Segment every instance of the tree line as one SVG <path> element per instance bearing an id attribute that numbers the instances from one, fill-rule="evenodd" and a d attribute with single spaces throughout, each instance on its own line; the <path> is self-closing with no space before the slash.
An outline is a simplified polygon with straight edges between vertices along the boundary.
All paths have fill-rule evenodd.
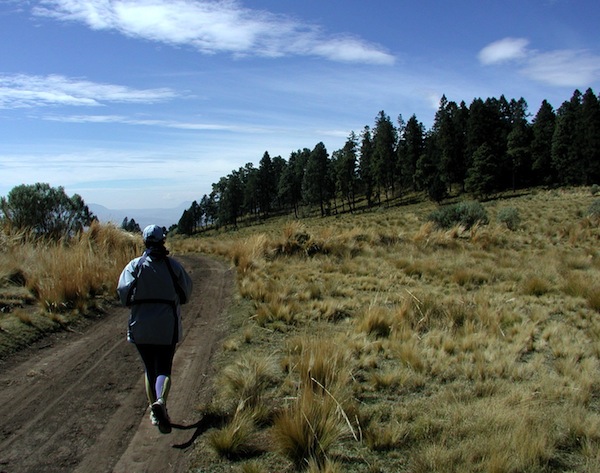
<path id="1" fill-rule="evenodd" d="M 498 192 L 536 186 L 588 185 L 600 183 L 600 100 L 591 88 L 582 93 L 578 90 L 556 110 L 545 99 L 532 118 L 525 99 L 475 98 L 468 107 L 464 101 L 458 104 L 442 96 L 431 129 L 427 130 L 414 114 L 405 122 L 401 114 L 395 122 L 382 110 L 377 114 L 373 128 L 367 126 L 358 134 L 351 132 L 342 148 L 329 154 L 322 141 L 312 149 L 306 148 L 291 152 L 288 161 L 279 156 L 273 158 L 266 151 L 256 168 L 251 162 L 232 172 L 212 185 L 212 191 L 183 212 L 177 226 L 179 233 L 190 234 L 211 226 L 237 225 L 241 217 L 265 218 L 276 212 L 293 212 L 297 218 L 302 206 L 318 209 L 322 216 L 339 211 L 355 211 L 358 201 L 364 201 L 367 206 L 381 205 L 410 192 L 422 192 L 435 202 L 441 202 L 450 195 L 468 193 L 478 198 L 486 198 Z"/>

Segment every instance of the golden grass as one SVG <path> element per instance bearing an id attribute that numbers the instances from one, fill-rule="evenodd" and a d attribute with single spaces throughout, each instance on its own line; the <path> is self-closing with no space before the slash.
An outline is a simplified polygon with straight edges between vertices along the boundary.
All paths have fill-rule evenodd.
<path id="1" fill-rule="evenodd" d="M 584 215 L 593 198 L 588 188 L 551 191 L 537 191 L 509 199 L 520 218 L 520 225 L 511 231 L 497 217 L 504 207 L 501 200 L 483 203 L 490 216 L 490 225 L 439 231 L 425 219 L 436 206 L 425 203 L 340 216 L 334 219 L 274 220 L 258 227 L 198 238 L 169 240 L 177 253 L 201 251 L 230 261 L 237 268 L 239 311 L 219 359 L 215 401 L 227 411 L 230 422 L 205 436 L 222 460 L 199 453 L 195 462 L 202 471 L 225 472 L 238 467 L 226 460 L 257 456 L 237 469 L 242 471 L 425 472 L 600 472 L 600 317 L 600 253 L 597 249 L 600 225 Z M 0 278 L 32 283 L 28 265 L 16 265 L 0 264 Z M 77 305 L 78 294 L 91 295 L 103 285 L 93 278 L 73 285 L 70 305 Z M 22 246 L 20 260 L 34 260 L 35 248 Z M 21 314 L 26 326 L 35 331 L 40 320 Z M 69 263 L 70 267 L 89 268 L 86 258 Z M 107 254 L 114 255 L 122 245 L 117 242 Z M 252 450 L 259 443 L 264 450 Z"/>
<path id="2" fill-rule="evenodd" d="M 256 356 L 242 355 L 231 364 L 224 369 L 219 379 L 219 401 L 223 404 L 231 406 L 237 409 L 246 408 L 254 408 L 264 403 L 268 403 L 267 394 L 269 388 L 276 383 L 279 373 L 275 360 L 271 357 L 260 357 Z"/>
<path id="3" fill-rule="evenodd" d="M 237 413 L 230 422 L 219 429 L 213 430 L 208 434 L 208 443 L 219 456 L 231 459 L 238 459 L 248 455 L 252 454 L 255 448 L 251 444 L 252 435 L 255 431 L 254 419 L 248 410 L 244 410 Z"/>
<path id="4" fill-rule="evenodd" d="M 495 217 L 504 206 L 494 201 L 484 204 L 490 216 L 490 225 L 440 231 L 425 220 L 434 205 L 422 204 L 329 219 L 275 222 L 256 229 L 240 230 L 229 243 L 222 237 L 197 240 L 202 249 L 236 260 L 242 247 L 251 255 L 238 267 L 240 296 L 255 303 L 241 327 L 246 334 L 253 325 L 251 343 L 238 343 L 228 362 L 247 353 L 273 353 L 284 370 L 269 399 L 278 415 L 272 427 L 263 432 L 273 441 L 273 452 L 253 460 L 267 471 L 287 471 L 287 461 L 306 471 L 382 472 L 486 472 L 597 471 L 600 464 L 599 409 L 600 361 L 600 253 L 596 250 L 600 226 L 583 216 L 593 198 L 587 189 L 539 191 L 509 200 L 521 219 L 513 231 Z M 235 339 L 245 340 L 243 331 Z"/>
<path id="5" fill-rule="evenodd" d="M 332 397 L 315 393 L 312 389 L 301 389 L 297 396 L 276 418 L 272 430 L 273 440 L 277 449 L 298 467 L 313 464 L 320 468 L 325 465 L 333 448 L 346 432 L 346 426 L 339 410 L 338 405 Z"/>
<path id="6" fill-rule="evenodd" d="M 129 260 L 140 253 L 142 245 L 141 238 L 135 238 L 111 225 L 101 225 L 95 222 L 87 231 L 68 241 L 52 242 L 32 239 L 22 235 L 4 236 L 0 250 L 0 299 L 13 300 L 7 306 L 9 314 L 5 317 L 10 317 L 11 307 L 27 306 L 28 310 L 17 311 L 15 315 L 25 324 L 30 324 L 31 312 L 36 310 L 36 302 L 47 317 L 62 326 L 67 319 L 60 314 L 81 314 L 96 306 L 102 297 L 115 298 L 117 280 L 122 269 Z M 3 346 L 0 346 L 0 352 L 4 352 Z"/>

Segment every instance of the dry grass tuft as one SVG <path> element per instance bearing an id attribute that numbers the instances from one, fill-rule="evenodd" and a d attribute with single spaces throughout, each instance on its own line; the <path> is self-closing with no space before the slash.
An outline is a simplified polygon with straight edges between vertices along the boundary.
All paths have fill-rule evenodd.
<path id="1" fill-rule="evenodd" d="M 524 294 L 539 297 L 544 295 L 552 291 L 552 283 L 546 279 L 536 275 L 528 275 L 523 282 L 523 290 L 522 288 Z"/>
<path id="2" fill-rule="evenodd" d="M 262 234 L 258 234 L 252 236 L 245 240 L 240 240 L 236 241 L 230 250 L 229 255 L 233 263 L 236 267 L 240 275 L 244 275 L 263 266 L 264 260 L 268 253 L 268 240 L 266 235 Z"/>
<path id="3" fill-rule="evenodd" d="M 223 370 L 218 380 L 220 402 L 228 406 L 238 408 L 254 408 L 267 402 L 268 391 L 276 384 L 279 374 L 275 360 L 271 357 L 263 357 L 242 355 Z"/>
<path id="4" fill-rule="evenodd" d="M 209 444 L 212 448 L 219 456 L 230 459 L 238 459 L 246 457 L 255 453 L 256 447 L 251 444 L 251 440 L 253 435 L 256 430 L 253 417 L 248 411 L 238 411 L 231 422 L 220 428 L 209 433 L 208 440 Z"/>
<path id="5" fill-rule="evenodd" d="M 346 425 L 339 411 L 338 405 L 332 397 L 318 394 L 311 389 L 303 389 L 287 408 L 282 411 L 276 418 L 272 431 L 274 443 L 283 454 L 298 467 L 306 466 L 310 462 L 318 468 L 324 467 L 332 449 L 347 432 Z"/>
<path id="6" fill-rule="evenodd" d="M 373 335 L 377 337 L 388 337 L 392 332 L 395 319 L 393 312 L 390 308 L 372 305 L 367 308 L 367 309 L 360 317 L 356 319 L 357 329 L 359 332 L 363 332 L 369 335 Z"/>
<path id="7" fill-rule="evenodd" d="M 597 312 L 600 312 L 600 288 L 598 287 L 594 287 L 589 290 L 586 297 L 587 302 L 589 307 L 593 310 Z"/>
<path id="8" fill-rule="evenodd" d="M 335 396 L 344 397 L 347 392 L 351 371 L 349 353 L 343 346 L 333 342 L 329 339 L 302 336 L 291 339 L 287 344 L 287 366 L 290 373 L 298 378 L 300 386 L 311 389 L 316 392 L 321 393 L 327 392 Z"/>

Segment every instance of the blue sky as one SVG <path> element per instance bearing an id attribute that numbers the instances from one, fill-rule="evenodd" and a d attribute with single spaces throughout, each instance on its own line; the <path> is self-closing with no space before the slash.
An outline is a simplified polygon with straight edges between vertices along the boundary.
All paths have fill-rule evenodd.
<path id="1" fill-rule="evenodd" d="M 419 0 L 254 0 L 201 1 L 197 0 L 1 0 L 0 5 L 0 195 L 5 196 L 15 185 L 42 182 L 64 187 L 67 194 L 79 193 L 85 201 L 113 208 L 167 208 L 201 198 L 219 178 L 251 161 L 256 167 L 264 152 L 288 159 L 291 152 L 323 142 L 330 153 L 342 147 L 351 130 L 359 133 L 382 109 L 395 120 L 401 113 L 405 120 L 414 114 L 429 129 L 441 96 L 468 104 L 476 97 L 525 98 L 533 116 L 545 98 L 557 109 L 576 89 L 600 91 L 600 3 L 595 0 Z"/>

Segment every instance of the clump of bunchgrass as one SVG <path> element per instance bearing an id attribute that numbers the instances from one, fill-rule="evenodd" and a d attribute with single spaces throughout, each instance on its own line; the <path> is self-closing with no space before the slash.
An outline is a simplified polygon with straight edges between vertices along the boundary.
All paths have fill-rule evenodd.
<path id="1" fill-rule="evenodd" d="M 386 452 L 398 449 L 402 447 L 410 437 L 409 432 L 411 426 L 407 423 L 396 419 L 387 422 L 372 420 L 369 425 L 365 430 L 364 436 L 366 444 L 371 450 L 379 452 Z"/>
<path id="2" fill-rule="evenodd" d="M 452 275 L 452 280 L 456 283 L 461 286 L 468 287 L 476 287 L 481 286 L 489 281 L 490 277 L 479 268 L 467 267 L 461 267 L 456 269 Z"/>
<path id="3" fill-rule="evenodd" d="M 320 394 L 309 388 L 299 389 L 298 394 L 282 412 L 276 417 L 272 431 L 272 438 L 278 450 L 288 458 L 298 468 L 305 467 L 311 463 L 321 468 L 325 466 L 333 448 L 347 433 L 346 424 L 340 412 L 338 404 L 331 396 Z"/>
<path id="4" fill-rule="evenodd" d="M 600 312 L 600 287 L 594 287 L 589 289 L 586 296 L 586 299 L 589 307 L 596 312 Z"/>
<path id="5" fill-rule="evenodd" d="M 279 374 L 275 360 L 271 357 L 243 355 L 224 368 L 217 382 L 219 389 L 219 398 L 221 403 L 239 408 L 239 406 L 254 407 L 266 403 L 269 390 L 276 384 Z"/>
<path id="6" fill-rule="evenodd" d="M 265 303 L 261 303 L 257 305 L 256 313 L 253 318 L 259 326 L 263 327 L 269 324 L 282 322 L 286 325 L 294 325 L 296 314 L 295 303 L 287 303 L 284 301 L 273 301 Z"/>
<path id="7" fill-rule="evenodd" d="M 346 392 L 350 378 L 349 354 L 343 345 L 339 346 L 330 339 L 301 336 L 291 339 L 287 344 L 288 350 L 287 363 L 288 371 L 297 377 L 301 386 L 309 387 L 318 392 L 326 391 L 335 395 L 341 392 Z"/>
<path id="8" fill-rule="evenodd" d="M 253 416 L 250 411 L 244 410 L 239 410 L 230 422 L 218 429 L 211 431 L 208 436 L 208 443 L 219 456 L 231 459 L 240 459 L 255 453 L 257 449 L 251 442 L 256 429 Z"/>
<path id="9" fill-rule="evenodd" d="M 236 241 L 234 245 L 230 248 L 230 257 L 238 272 L 238 274 L 243 275 L 262 266 L 264 259 L 268 252 L 268 246 L 269 242 L 268 237 L 264 234 L 255 234 L 246 239 Z"/>
<path id="10" fill-rule="evenodd" d="M 537 275 L 528 275 L 524 280 L 522 286 L 524 294 L 530 295 L 538 297 L 542 296 L 548 293 L 552 290 L 552 284 L 547 279 Z"/>
<path id="11" fill-rule="evenodd" d="M 378 337 L 388 337 L 392 331 L 394 322 L 394 316 L 393 312 L 390 308 L 384 307 L 378 305 L 372 304 L 367 309 L 361 316 L 356 319 L 357 326 L 357 330 Z"/>

